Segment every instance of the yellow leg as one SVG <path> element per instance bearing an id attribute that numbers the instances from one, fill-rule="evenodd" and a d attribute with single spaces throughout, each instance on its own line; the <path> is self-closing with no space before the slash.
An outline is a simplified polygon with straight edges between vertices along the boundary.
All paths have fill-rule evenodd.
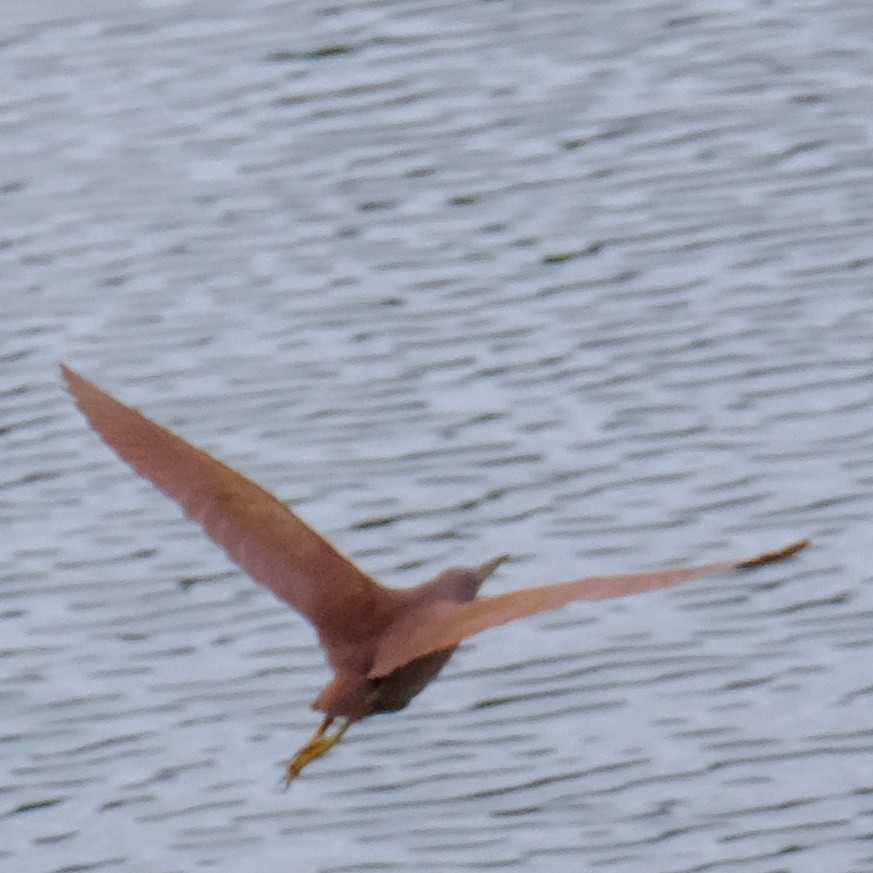
<path id="1" fill-rule="evenodd" d="M 293 779 L 297 777 L 306 765 L 312 761 L 322 756 L 340 740 L 350 725 L 352 720 L 348 720 L 331 735 L 327 735 L 327 730 L 333 721 L 333 717 L 329 716 L 324 719 L 308 742 L 298 751 L 293 759 L 288 763 L 284 778 L 286 790 Z"/>

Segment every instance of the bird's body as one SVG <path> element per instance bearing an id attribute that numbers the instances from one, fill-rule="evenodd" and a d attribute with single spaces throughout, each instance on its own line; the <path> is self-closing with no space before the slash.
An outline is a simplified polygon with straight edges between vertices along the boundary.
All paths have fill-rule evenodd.
<path id="1" fill-rule="evenodd" d="M 102 438 L 127 462 L 183 508 L 242 568 L 309 619 L 315 627 L 335 675 L 311 705 L 325 715 L 318 731 L 287 766 L 286 783 L 338 741 L 350 724 L 372 714 L 400 710 L 437 675 L 464 638 L 485 629 L 581 599 L 592 600 L 648 591 L 715 574 L 781 560 L 806 546 L 806 539 L 748 559 L 645 573 L 591 577 L 511 592 L 486 599 L 478 597 L 479 588 L 508 556 L 501 556 L 479 566 L 451 568 L 418 587 L 400 590 L 381 585 L 346 558 L 274 496 L 250 480 L 62 365 L 62 373 L 77 404 Z M 346 722 L 330 736 L 326 731 L 337 717 Z"/>

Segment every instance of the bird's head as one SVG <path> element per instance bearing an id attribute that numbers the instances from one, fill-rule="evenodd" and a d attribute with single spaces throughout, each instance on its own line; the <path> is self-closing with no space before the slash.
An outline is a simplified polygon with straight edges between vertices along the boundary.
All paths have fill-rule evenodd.
<path id="1" fill-rule="evenodd" d="M 481 586 L 509 556 L 504 554 L 479 566 L 450 568 L 439 575 L 428 586 L 442 599 L 447 599 L 457 602 L 468 602 L 475 598 Z"/>

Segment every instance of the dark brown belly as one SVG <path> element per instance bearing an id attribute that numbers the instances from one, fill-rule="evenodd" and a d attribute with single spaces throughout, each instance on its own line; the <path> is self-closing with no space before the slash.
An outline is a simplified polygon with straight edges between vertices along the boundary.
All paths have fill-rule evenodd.
<path id="1" fill-rule="evenodd" d="M 409 663 L 386 676 L 373 680 L 374 692 L 372 699 L 372 713 L 388 712 L 402 709 L 431 681 L 435 678 L 454 652 L 454 648 L 433 653 Z"/>

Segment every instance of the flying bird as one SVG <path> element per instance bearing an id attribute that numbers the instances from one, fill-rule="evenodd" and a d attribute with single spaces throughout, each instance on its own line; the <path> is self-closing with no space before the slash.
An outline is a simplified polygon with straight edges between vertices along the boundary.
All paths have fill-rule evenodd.
<path id="1" fill-rule="evenodd" d="M 104 391 L 62 363 L 61 370 L 75 402 L 98 434 L 123 460 L 175 501 L 241 568 L 312 622 L 333 670 L 333 678 L 311 705 L 325 715 L 313 736 L 286 765 L 285 787 L 309 764 L 337 743 L 351 724 L 373 714 L 399 710 L 433 680 L 466 636 L 577 600 L 596 600 L 655 590 L 702 577 L 756 567 L 789 557 L 809 544 L 806 539 L 745 559 L 633 574 L 596 576 L 519 590 L 490 597 L 478 597 L 479 588 L 509 556 L 502 555 L 477 566 L 453 567 L 415 588 L 397 589 L 382 585 L 350 561 L 276 497 L 240 473 Z"/>

